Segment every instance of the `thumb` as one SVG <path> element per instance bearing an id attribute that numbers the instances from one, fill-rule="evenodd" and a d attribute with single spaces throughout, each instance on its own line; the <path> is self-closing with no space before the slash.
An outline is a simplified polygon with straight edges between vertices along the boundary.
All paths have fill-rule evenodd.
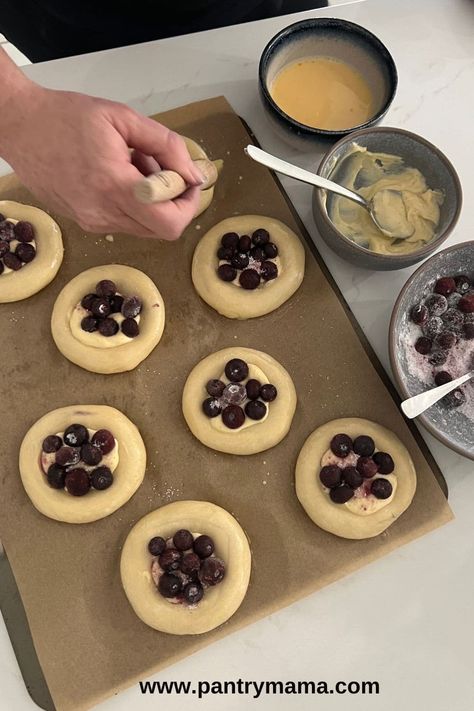
<path id="1" fill-rule="evenodd" d="M 181 175 L 188 185 L 193 186 L 201 185 L 204 179 L 202 173 L 194 164 L 190 156 L 185 143 L 181 136 L 154 120 L 141 115 L 127 107 L 122 107 L 126 110 L 115 113 L 111 117 L 115 126 L 127 143 L 129 148 L 137 149 L 146 155 L 151 156 L 159 163 L 162 168 L 176 171 Z"/>

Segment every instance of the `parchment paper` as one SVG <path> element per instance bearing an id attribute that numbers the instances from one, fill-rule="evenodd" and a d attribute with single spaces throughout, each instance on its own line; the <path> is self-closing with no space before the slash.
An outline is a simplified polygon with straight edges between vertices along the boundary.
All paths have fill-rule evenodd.
<path id="1" fill-rule="evenodd" d="M 381 366 L 369 357 L 348 317 L 347 309 L 308 249 L 304 284 L 288 303 L 270 315 L 243 323 L 222 318 L 199 299 L 192 286 L 189 267 L 198 238 L 214 223 L 236 213 L 260 213 L 279 218 L 301 233 L 285 198 L 270 173 L 244 156 L 243 147 L 250 139 L 245 127 L 222 97 L 183 107 L 158 116 L 163 123 L 201 142 L 212 157 L 225 159 L 212 206 L 190 226 L 178 244 L 160 243 L 115 234 L 113 243 L 100 236 L 87 235 L 73 223 L 59 218 L 67 251 L 58 277 L 43 292 L 21 303 L 0 305 L 2 367 L 0 371 L 1 415 L 0 502 L 0 534 L 16 577 L 40 662 L 58 711 L 85 710 L 102 699 L 227 634 L 306 595 L 450 520 L 452 515 L 432 470 L 376 370 Z M 135 616 L 122 591 L 119 574 L 120 549 L 131 526 L 147 512 L 176 499 L 203 499 L 222 505 L 238 518 L 250 538 L 253 560 L 251 583 L 244 603 L 227 625 L 199 637 L 171 637 L 148 628 Z M 96 402 L 116 406 L 137 424 L 146 442 L 149 460 L 145 481 L 131 501 L 115 514 L 95 523 L 79 526 L 58 523 L 38 514 L 23 490 L 17 467 L 19 444 L 30 425 L 49 410 L 69 404 Z M 412 506 L 385 534 L 367 541 L 342 540 L 317 528 L 300 507 L 294 492 L 294 467 L 299 450 L 312 430 L 328 420 L 344 416 L 368 417 L 392 429 L 409 448 L 418 473 L 418 489 Z M 68 362 L 57 350 L 50 335 L 50 313 L 59 290 L 75 275 L 90 266 L 112 262 L 125 263 L 143 270 L 157 283 L 166 303 L 167 321 L 163 340 L 147 360 L 131 373 L 108 376 L 94 375 Z M 183 420 L 180 403 L 183 384 L 191 368 L 208 353 L 235 344 L 263 349 L 282 363 L 292 374 L 300 399 L 290 435 L 274 449 L 251 457 L 230 456 L 209 450 L 192 437 Z M 38 204 L 12 175 L 0 180 L 0 197 Z M 279 585 L 273 585 L 275 556 L 278 560 Z"/>

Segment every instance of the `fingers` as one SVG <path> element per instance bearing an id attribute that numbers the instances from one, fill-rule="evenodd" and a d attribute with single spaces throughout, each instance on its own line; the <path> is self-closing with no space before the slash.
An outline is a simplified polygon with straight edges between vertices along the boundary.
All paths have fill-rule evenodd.
<path id="1" fill-rule="evenodd" d="M 140 151 L 136 150 L 133 150 L 131 156 L 132 165 L 134 165 L 144 176 L 148 176 L 161 170 L 161 168 L 159 164 L 153 157 L 146 155 Z"/>
<path id="2" fill-rule="evenodd" d="M 152 119 L 143 116 L 126 107 L 122 106 L 111 111 L 110 118 L 130 148 L 135 148 L 146 155 L 151 156 L 164 168 L 173 170 L 179 173 L 189 186 L 202 185 L 203 177 L 199 169 L 195 167 L 187 149 L 184 141 L 179 135 Z"/>

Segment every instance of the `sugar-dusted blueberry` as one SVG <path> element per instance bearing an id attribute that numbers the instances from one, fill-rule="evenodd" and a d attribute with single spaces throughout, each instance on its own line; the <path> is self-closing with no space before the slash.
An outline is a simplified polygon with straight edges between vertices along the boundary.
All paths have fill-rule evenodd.
<path id="1" fill-rule="evenodd" d="M 467 293 L 470 289 L 472 285 L 470 280 L 468 276 L 460 274 L 462 275 L 457 275 L 454 279 L 455 284 L 457 293 L 463 295 Z"/>
<path id="2" fill-rule="evenodd" d="M 91 311 L 92 304 L 94 300 L 98 298 L 96 294 L 92 293 L 89 293 L 82 298 L 81 303 L 82 308 L 83 308 L 88 311 Z"/>
<path id="3" fill-rule="evenodd" d="M 221 239 L 221 244 L 223 247 L 235 249 L 238 247 L 239 241 L 239 235 L 234 232 L 230 232 L 224 234 Z"/>
<path id="4" fill-rule="evenodd" d="M 278 248 L 276 244 L 271 242 L 270 242 L 266 244 L 265 245 L 263 249 L 264 249 L 265 256 L 269 259 L 273 259 L 277 257 L 278 255 Z"/>
<path id="5" fill-rule="evenodd" d="M 250 419 L 258 421 L 264 418 L 267 412 L 267 406 L 262 401 L 257 399 L 258 400 L 250 400 L 245 406 L 245 413 Z"/>
<path id="6" fill-rule="evenodd" d="M 441 349 L 434 352 L 430 355 L 428 360 L 430 364 L 438 367 L 446 363 L 448 356 L 448 351 Z"/>
<path id="7" fill-rule="evenodd" d="M 63 468 L 56 464 L 52 464 L 48 469 L 47 474 L 47 479 L 48 483 L 52 488 L 57 489 L 63 489 L 65 485 L 66 472 Z"/>
<path id="8" fill-rule="evenodd" d="M 89 442 L 87 442 L 81 446 L 80 457 L 84 463 L 90 466 L 96 466 L 101 462 L 102 458 L 102 453 L 98 447 L 93 445 Z"/>
<path id="9" fill-rule="evenodd" d="M 473 323 L 468 322 L 463 324 L 462 331 L 463 338 L 466 340 L 470 340 L 474 339 L 474 323 Z"/>
<path id="10" fill-rule="evenodd" d="M 240 252 L 247 253 L 250 251 L 252 244 L 251 239 L 249 235 L 242 235 L 239 239 L 238 248 Z"/>
<path id="11" fill-rule="evenodd" d="M 199 573 L 199 578 L 202 583 L 207 586 L 213 586 L 219 584 L 223 579 L 225 575 L 225 566 L 223 561 L 216 557 L 207 557 L 202 564 Z"/>
<path id="12" fill-rule="evenodd" d="M 426 299 L 425 304 L 431 316 L 440 316 L 446 311 L 448 307 L 448 303 L 446 297 L 440 294 L 432 294 Z"/>
<path id="13" fill-rule="evenodd" d="M 378 468 L 378 473 L 385 475 L 391 474 L 394 470 L 395 466 L 394 461 L 392 457 L 389 453 L 381 451 L 377 451 L 372 457 Z"/>
<path id="14" fill-rule="evenodd" d="M 269 232 L 263 228 L 259 228 L 253 232 L 252 237 L 252 241 L 255 246 L 259 247 L 263 246 L 269 242 L 270 238 Z"/>
<path id="15" fill-rule="evenodd" d="M 450 308 L 443 314 L 442 319 L 446 328 L 456 333 L 462 329 L 463 321 L 463 314 L 456 308 Z"/>
<path id="16" fill-rule="evenodd" d="M 5 267 L 6 267 L 13 271 L 17 271 L 22 268 L 23 264 L 20 258 L 13 252 L 9 252 L 4 255 L 3 259 Z"/>
<path id="17" fill-rule="evenodd" d="M 246 384 L 246 391 L 247 397 L 251 400 L 256 400 L 260 396 L 261 384 L 258 380 L 254 379 L 249 379 Z"/>
<path id="18" fill-rule="evenodd" d="M 329 492 L 330 499 L 337 504 L 343 504 L 350 500 L 354 495 L 354 491 L 351 487 L 346 484 L 342 484 L 342 485 L 336 488 L 331 489 Z"/>
<path id="19" fill-rule="evenodd" d="M 96 297 L 92 302 L 90 309 L 91 313 L 98 318 L 105 318 L 109 315 L 111 310 L 109 301 L 103 297 Z"/>
<path id="20" fill-rule="evenodd" d="M 96 292 L 98 296 L 103 297 L 110 297 L 114 296 L 117 290 L 116 284 L 112 280 L 105 279 L 98 282 L 96 286 Z"/>
<path id="21" fill-rule="evenodd" d="M 200 557 L 198 558 L 204 559 L 212 555 L 215 549 L 214 541 L 210 536 L 203 534 L 195 538 L 193 545 L 193 549 L 195 553 Z"/>
<path id="22" fill-rule="evenodd" d="M 225 387 L 225 383 L 219 379 L 212 379 L 207 382 L 206 386 L 206 390 L 208 394 L 212 397 L 217 398 L 221 397 Z"/>
<path id="23" fill-rule="evenodd" d="M 200 568 L 201 564 L 201 558 L 194 552 L 188 553 L 181 558 L 179 569 L 185 574 L 191 577 L 197 574 Z"/>
<path id="24" fill-rule="evenodd" d="M 431 316 L 422 328 L 424 335 L 429 338 L 434 339 L 438 334 L 442 332 L 444 325 L 442 319 L 438 316 Z"/>
<path id="25" fill-rule="evenodd" d="M 375 445 L 374 441 L 370 436 L 364 435 L 360 435 L 354 439 L 353 446 L 353 451 L 360 456 L 369 457 L 373 454 L 375 449 Z"/>
<path id="26" fill-rule="evenodd" d="M 233 383 L 231 382 L 225 386 L 224 390 L 222 394 L 221 399 L 223 405 L 231 405 L 229 404 L 241 405 L 245 401 L 247 396 L 246 387 L 241 383 Z"/>
<path id="27" fill-rule="evenodd" d="M 432 349 L 432 340 L 426 336 L 422 336 L 417 339 L 414 347 L 417 352 L 423 355 L 426 355 L 430 353 Z"/>
<path id="28" fill-rule="evenodd" d="M 461 311 L 465 313 L 474 313 L 474 291 L 463 296 L 460 300 L 458 306 Z M 7 254 L 4 259 L 8 256 Z"/>
<path id="29" fill-rule="evenodd" d="M 106 318 L 99 321 L 98 326 L 98 330 L 101 335 L 107 337 L 111 337 L 117 334 L 119 330 L 119 324 L 114 319 L 110 318 Z"/>
<path id="30" fill-rule="evenodd" d="M 278 394 L 277 389 L 274 385 L 270 383 L 266 383 L 261 386 L 260 392 L 260 396 L 263 401 L 267 402 L 271 402 L 275 400 Z"/>
<path id="31" fill-rule="evenodd" d="M 217 399 L 213 397 L 209 397 L 204 400 L 202 404 L 202 409 L 204 413 L 207 417 L 212 418 L 217 417 L 221 413 L 222 409 L 221 405 Z"/>
<path id="32" fill-rule="evenodd" d="M 0 240 L 9 242 L 15 239 L 14 226 L 10 221 L 5 220 L 0 223 Z"/>
<path id="33" fill-rule="evenodd" d="M 418 325 L 424 324 L 427 320 L 429 316 L 429 312 L 427 306 L 422 303 L 418 303 L 413 306 L 410 312 L 410 317 L 413 322 Z"/>
<path id="34" fill-rule="evenodd" d="M 203 598 L 204 592 L 202 585 L 197 581 L 191 581 L 185 585 L 182 595 L 184 600 L 187 604 L 192 605 L 196 604 Z"/>
<path id="35" fill-rule="evenodd" d="M 93 488 L 100 491 L 105 490 L 113 484 L 114 478 L 113 474 L 110 468 L 106 466 L 99 466 L 91 472 L 91 483 Z"/>
<path id="36" fill-rule="evenodd" d="M 103 455 L 110 453 L 115 447 L 115 439 L 113 435 L 109 430 L 105 429 L 98 429 L 94 434 L 91 439 L 91 444 L 99 448 Z"/>
<path id="37" fill-rule="evenodd" d="M 194 540 L 192 533 L 186 529 L 180 529 L 173 535 L 173 543 L 176 549 L 180 551 L 184 551 L 192 548 Z"/>
<path id="38" fill-rule="evenodd" d="M 110 312 L 111 314 L 116 313 L 121 313 L 122 307 L 123 307 L 124 297 L 118 294 L 115 294 L 115 295 L 109 298 L 110 308 Z"/>
<path id="39" fill-rule="evenodd" d="M 10 247 L 9 243 L 3 240 L 0 240 L 0 258 L 10 251 Z"/>
<path id="40" fill-rule="evenodd" d="M 217 274 L 219 278 L 223 281 L 228 282 L 233 282 L 237 275 L 237 270 L 229 264 L 224 264 L 220 265 L 217 269 Z"/>
<path id="41" fill-rule="evenodd" d="M 182 556 L 182 553 L 173 547 L 169 547 L 162 552 L 159 557 L 159 565 L 163 570 L 167 571 L 178 570 Z"/>
<path id="42" fill-rule="evenodd" d="M 69 494 L 76 496 L 84 496 L 89 492 L 91 485 L 89 476 L 86 470 L 82 468 L 70 469 L 66 474 L 65 481 L 65 487 Z"/>
<path id="43" fill-rule="evenodd" d="M 20 242 L 17 246 L 15 250 L 15 255 L 24 263 L 30 263 L 35 259 L 36 255 L 36 251 L 35 247 L 31 244 L 27 243 L 22 243 Z"/>
<path id="44" fill-rule="evenodd" d="M 80 447 L 89 440 L 89 433 L 86 427 L 80 424 L 76 423 L 69 426 L 64 432 L 63 440 L 66 445 L 72 447 Z"/>
<path id="45" fill-rule="evenodd" d="M 456 290 L 456 285 L 455 280 L 451 277 L 442 277 L 438 279 L 434 287 L 434 292 L 442 295 L 446 297 L 451 293 Z"/>
<path id="46" fill-rule="evenodd" d="M 245 420 L 245 415 L 244 411 L 240 406 L 236 405 L 227 405 L 222 412 L 222 420 L 225 426 L 231 429 L 237 429 L 243 425 Z"/>
<path id="47" fill-rule="evenodd" d="M 450 373 L 446 371 L 440 371 L 435 374 L 434 379 L 436 385 L 439 386 L 446 384 L 452 381 L 452 377 Z"/>
<path id="48" fill-rule="evenodd" d="M 466 396 L 464 392 L 459 387 L 445 396 L 441 401 L 450 409 L 454 409 L 460 407 L 466 403 Z"/>
<path id="49" fill-rule="evenodd" d="M 219 260 L 226 261 L 230 261 L 234 255 L 236 251 L 236 250 L 230 248 L 222 247 L 222 246 L 218 248 L 217 252 L 217 256 Z"/>
<path id="50" fill-rule="evenodd" d="M 261 279 L 259 273 L 254 269 L 249 268 L 241 272 L 239 276 L 239 282 L 242 288 L 249 290 L 253 290 L 257 288 L 260 284 Z"/>
<path id="51" fill-rule="evenodd" d="M 455 344 L 457 340 L 456 335 L 454 332 L 448 330 L 444 330 L 436 337 L 435 342 L 439 348 L 444 350 L 448 350 L 452 348 Z"/>
<path id="52" fill-rule="evenodd" d="M 21 220 L 14 225 L 14 231 L 15 239 L 22 243 L 29 243 L 35 240 L 35 230 L 33 226 L 30 222 Z"/>
<path id="53" fill-rule="evenodd" d="M 138 336 L 140 331 L 139 325 L 135 319 L 131 318 L 125 318 L 122 322 L 120 327 L 123 334 L 129 338 L 134 338 Z"/>
<path id="54" fill-rule="evenodd" d="M 264 261 L 261 266 L 261 276 L 265 281 L 269 281 L 274 279 L 278 277 L 278 267 L 274 262 L 270 261 Z"/>
<path id="55" fill-rule="evenodd" d="M 71 466 L 77 464 L 80 460 L 80 450 L 69 446 L 63 446 L 56 451 L 55 460 L 56 464 L 63 467 Z"/>
<path id="56" fill-rule="evenodd" d="M 364 478 L 372 478 L 377 473 L 379 468 L 377 462 L 373 458 L 369 457 L 360 457 L 357 462 L 356 466 L 357 470 L 362 476 Z"/>
<path id="57" fill-rule="evenodd" d="M 165 550 L 166 546 L 166 542 L 164 538 L 160 536 L 156 536 L 149 540 L 148 549 L 149 553 L 153 556 L 159 556 Z"/>
<path id="58" fill-rule="evenodd" d="M 225 368 L 225 374 L 231 382 L 240 382 L 248 377 L 249 371 L 248 364 L 243 360 L 239 358 L 234 358 L 226 363 Z"/>
<path id="59" fill-rule="evenodd" d="M 342 470 L 336 465 L 326 465 L 321 468 L 319 475 L 320 480 L 323 485 L 328 488 L 332 488 L 336 487 L 340 485 L 342 481 Z"/>
<path id="60" fill-rule="evenodd" d="M 347 457 L 352 450 L 353 443 L 351 438 L 346 434 L 340 433 L 335 435 L 332 439 L 330 443 L 330 448 L 333 453 L 337 456 L 343 458 Z"/>
<path id="61" fill-rule="evenodd" d="M 49 435 L 43 440 L 42 447 L 42 451 L 46 453 L 53 453 L 59 450 L 63 444 L 62 438 L 57 435 Z"/>
<path id="62" fill-rule="evenodd" d="M 456 309 L 462 296 L 462 294 L 461 294 L 456 291 L 451 294 L 447 297 L 448 307 L 450 309 Z"/>
<path id="63" fill-rule="evenodd" d="M 353 466 L 349 466 L 342 470 L 342 478 L 345 484 L 346 484 L 354 490 L 361 486 L 363 478 L 357 468 Z"/>
<path id="64" fill-rule="evenodd" d="M 81 321 L 81 328 L 83 331 L 91 333 L 97 331 L 98 325 L 98 320 L 93 316 L 85 316 Z"/>
<path id="65" fill-rule="evenodd" d="M 122 315 L 126 318 L 134 318 L 140 314 L 143 308 L 142 301 L 136 296 L 130 296 L 124 298 L 121 311 Z"/>
<path id="66" fill-rule="evenodd" d="M 158 583 L 158 590 L 161 595 L 166 598 L 173 598 L 177 596 L 182 590 L 182 583 L 181 579 L 177 576 L 170 573 L 163 573 L 160 577 Z"/>
<path id="67" fill-rule="evenodd" d="M 262 247 L 253 247 L 250 251 L 250 255 L 253 260 L 257 262 L 261 262 L 265 261 L 266 257 L 264 250 Z"/>
<path id="68" fill-rule="evenodd" d="M 382 500 L 387 499 L 391 496 L 393 489 L 391 482 L 389 480 L 381 478 L 376 478 L 371 484 L 371 493 L 377 498 Z"/>
<path id="69" fill-rule="evenodd" d="M 249 258 L 248 254 L 244 253 L 240 253 L 238 252 L 232 257 L 231 262 L 231 266 L 239 270 L 243 270 L 247 268 L 249 264 Z"/>

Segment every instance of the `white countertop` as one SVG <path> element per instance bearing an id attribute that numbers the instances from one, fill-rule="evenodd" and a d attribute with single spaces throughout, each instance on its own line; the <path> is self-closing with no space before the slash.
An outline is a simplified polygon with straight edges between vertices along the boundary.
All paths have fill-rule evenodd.
<path id="1" fill-rule="evenodd" d="M 201 701 L 177 695 L 142 696 L 136 686 L 97 707 L 101 711 L 124 711 L 164 707 L 169 711 L 181 710 L 190 701 L 205 711 L 252 709 L 321 709 L 333 711 L 384 710 L 466 711 L 474 707 L 472 636 L 474 625 L 474 541 L 471 506 L 474 499 L 474 463 L 455 454 L 421 430 L 447 480 L 456 521 L 278 613 L 224 639 L 154 677 L 161 680 L 328 680 L 379 680 L 380 696 L 265 696 L 257 700 L 244 696 L 209 696 Z M 474 6 L 470 0 L 367 0 L 361 2 L 173 39 L 28 67 L 27 74 L 45 86 L 82 91 L 126 102 L 147 115 L 196 100 L 223 94 L 252 128 L 264 148 L 309 168 L 318 167 L 319 154 L 300 154 L 279 141 L 268 126 L 258 98 L 256 74 L 260 51 L 271 36 L 291 22 L 309 15 L 344 17 L 374 32 L 390 49 L 399 71 L 398 93 L 384 123 L 418 132 L 441 148 L 454 163 L 464 188 L 464 206 L 457 228 L 445 246 L 474 238 L 472 119 L 474 112 Z M 389 369 L 387 342 L 388 322 L 395 299 L 412 270 L 375 274 L 352 267 L 328 251 L 317 234 L 310 211 L 310 188 L 284 179 L 288 193 L 385 368 Z M 25 689 L 3 622 L 0 617 L 0 710 L 19 711 L 35 708 Z"/>

